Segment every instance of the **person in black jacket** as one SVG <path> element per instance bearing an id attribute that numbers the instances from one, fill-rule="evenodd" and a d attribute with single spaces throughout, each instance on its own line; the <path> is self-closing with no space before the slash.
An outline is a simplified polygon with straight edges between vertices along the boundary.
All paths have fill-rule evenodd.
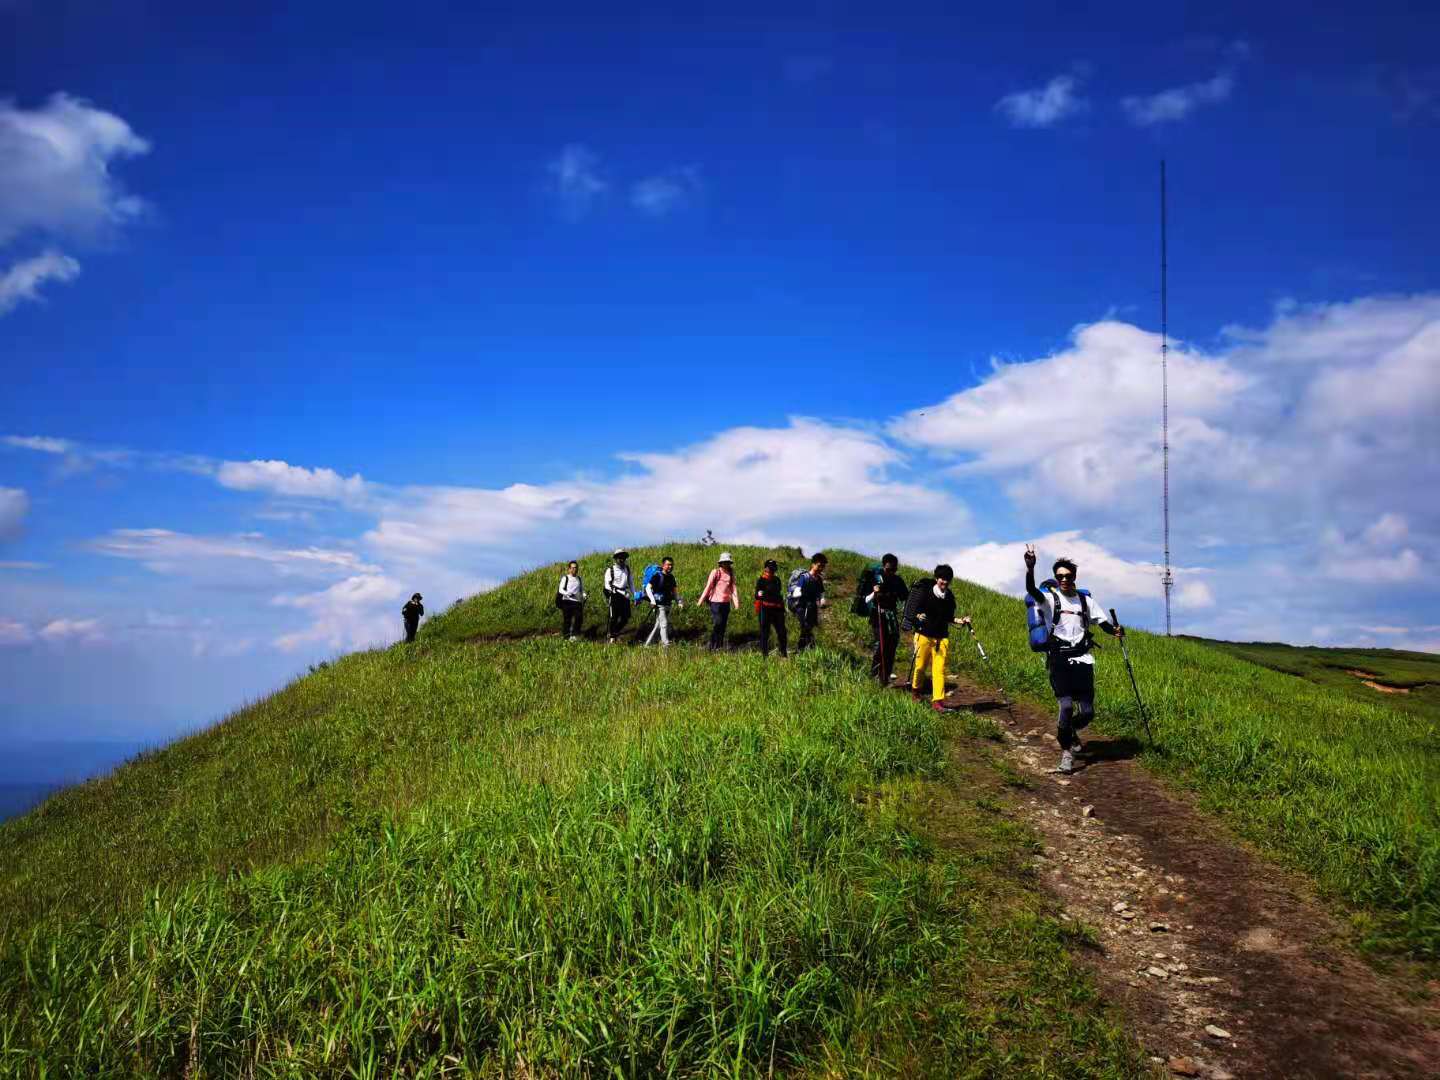
<path id="1" fill-rule="evenodd" d="M 410 644 L 414 641 L 418 628 L 419 621 L 424 613 L 421 594 L 416 592 L 402 609 L 402 615 L 405 631 L 405 642 Z"/>
<path id="2" fill-rule="evenodd" d="M 898 572 L 898 557 L 887 552 L 881 559 L 881 573 L 865 603 L 868 610 L 874 644 L 872 655 L 871 674 L 879 679 L 887 687 L 891 679 L 900 637 L 898 610 L 903 608 L 909 590 Z"/>
<path id="3" fill-rule="evenodd" d="M 755 586 L 755 611 L 759 620 L 761 652 L 767 658 L 770 651 L 770 637 L 773 629 L 781 658 L 788 657 L 787 629 L 783 596 L 784 587 L 779 577 L 777 561 L 770 559 L 765 561 L 763 571 Z"/>
<path id="4" fill-rule="evenodd" d="M 921 682 L 926 665 L 930 664 L 932 677 L 932 708 L 938 711 L 945 711 L 945 666 L 948 655 L 948 634 L 950 625 L 969 625 L 970 617 L 956 618 L 956 600 L 949 588 L 954 576 L 950 565 L 942 564 L 934 568 L 934 584 L 927 593 L 916 615 L 915 660 L 911 682 L 912 692 L 918 700 L 924 699 Z"/>
<path id="5" fill-rule="evenodd" d="M 669 614 L 671 606 L 679 607 L 683 606 L 676 579 L 673 574 L 674 560 L 667 556 L 662 559 L 661 568 L 645 584 L 645 592 L 655 609 L 656 621 L 643 645 L 650 646 L 658 634 L 662 648 L 669 648 Z"/>

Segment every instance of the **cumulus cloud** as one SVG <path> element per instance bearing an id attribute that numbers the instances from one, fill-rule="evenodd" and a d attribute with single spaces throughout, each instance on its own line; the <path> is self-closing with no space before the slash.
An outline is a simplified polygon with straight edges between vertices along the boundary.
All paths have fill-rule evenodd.
<path id="1" fill-rule="evenodd" d="M 1088 108 L 1088 101 L 1078 94 L 1079 80 L 1075 75 L 1059 74 L 1041 87 L 1013 92 L 1000 98 L 993 107 L 1006 118 L 1013 128 L 1047 128 L 1057 124 L 1068 117 L 1081 113 Z"/>
<path id="2" fill-rule="evenodd" d="M 14 264 L 0 276 L 0 316 L 7 314 L 24 301 L 37 302 L 41 300 L 40 287 L 47 281 L 67 282 L 74 279 L 80 273 L 80 265 L 75 259 L 55 251 L 51 250 Z"/>
<path id="3" fill-rule="evenodd" d="M 366 483 L 358 473 L 346 478 L 330 468 L 308 468 L 292 465 L 280 460 L 255 460 L 247 462 L 222 461 L 215 474 L 217 482 L 225 487 L 245 491 L 259 491 L 277 495 L 331 500 L 350 503 L 357 502 L 365 496 L 367 489 Z"/>
<path id="4" fill-rule="evenodd" d="M 26 109 L 9 100 L 0 101 L 0 246 L 29 231 L 94 239 L 142 214 L 144 202 L 125 191 L 110 172 L 115 161 L 146 153 L 151 147 L 121 118 L 61 92 L 35 109 Z"/>
<path id="5" fill-rule="evenodd" d="M 18 533 L 29 510 L 29 498 L 26 490 L 18 488 L 0 487 L 0 539 L 6 539 Z"/>
<path id="6" fill-rule="evenodd" d="M 302 594 L 281 594 L 272 599 L 273 606 L 300 609 L 312 620 L 307 628 L 282 635 L 275 639 L 276 646 L 285 651 L 292 651 L 309 644 L 323 644 L 335 649 L 367 647 L 395 637 L 399 605 L 407 592 L 405 586 L 383 575 L 371 574 L 348 577 L 323 590 Z"/>
<path id="7" fill-rule="evenodd" d="M 1151 126 L 1183 120 L 1200 107 L 1225 101 L 1230 97 L 1235 83 L 1233 73 L 1222 71 L 1210 79 L 1179 87 L 1170 88 L 1148 96 L 1127 96 L 1121 100 L 1121 105 L 1133 124 L 1140 126 Z"/>
<path id="8" fill-rule="evenodd" d="M 632 207 L 652 217 L 664 217 L 683 209 L 692 204 L 698 196 L 701 188 L 699 172 L 693 165 L 674 169 L 640 180 L 632 186 L 630 195 Z"/>
<path id="9" fill-rule="evenodd" d="M 959 576 L 1016 596 L 1024 595 L 1025 568 L 1022 557 L 1026 543 L 1034 544 L 1041 561 L 1037 564 L 1037 581 L 1050 577 L 1049 567 L 1055 558 L 1066 556 L 1077 563 L 1081 586 L 1094 590 L 1102 599 L 1117 598 L 1156 600 L 1162 595 L 1161 577 L 1164 567 L 1154 562 L 1126 559 L 1087 537 L 1079 529 L 1056 532 L 1030 539 L 1003 542 L 988 542 L 961 549 L 947 560 Z M 1177 577 L 1208 572 L 1203 568 L 1178 568 Z M 1196 592 L 1191 596 L 1208 595 L 1208 587 L 1197 581 L 1204 593 Z"/>
<path id="10" fill-rule="evenodd" d="M 584 144 L 568 144 L 560 154 L 546 165 L 548 189 L 558 201 L 564 215 L 574 220 L 584 217 L 609 190 L 610 184 L 602 175 L 599 157 Z"/>

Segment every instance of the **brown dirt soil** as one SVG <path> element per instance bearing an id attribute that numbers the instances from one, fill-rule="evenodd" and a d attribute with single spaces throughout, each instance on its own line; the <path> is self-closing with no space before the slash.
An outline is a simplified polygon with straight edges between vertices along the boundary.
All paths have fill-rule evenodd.
<path id="1" fill-rule="evenodd" d="M 1106 993 L 1128 1016 L 1140 1041 L 1166 1073 L 1212 1078 L 1440 1078 L 1440 1003 L 1435 995 L 1373 970 L 1345 945 L 1342 928 L 1303 881 L 1258 855 L 1133 760 L 1133 741 L 1090 739 L 1077 772 L 1065 778 L 1051 771 L 1059 755 L 1051 717 L 1026 704 L 1008 705 L 991 693 L 961 681 L 946 703 L 988 712 L 1003 732 L 1002 755 L 1028 782 L 1012 797 L 1013 812 L 1031 824 L 1045 841 L 1036 869 L 1069 918 L 1093 927 L 1097 944 L 1087 958 Z"/>
<path id="2" fill-rule="evenodd" d="M 1388 686 L 1375 681 L 1379 677 L 1373 673 L 1352 669 L 1346 669 L 1346 673 L 1358 678 L 1366 686 L 1381 693 L 1394 694 L 1409 694 L 1411 689 L 1404 687 Z"/>

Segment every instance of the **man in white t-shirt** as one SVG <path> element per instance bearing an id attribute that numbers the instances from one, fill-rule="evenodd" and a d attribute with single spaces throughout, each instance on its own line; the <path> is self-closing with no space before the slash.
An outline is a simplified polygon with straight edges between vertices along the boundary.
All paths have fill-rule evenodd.
<path id="1" fill-rule="evenodd" d="M 1033 548 L 1027 545 L 1024 557 L 1026 568 L 1026 591 L 1035 601 L 1050 630 L 1051 647 L 1046 656 L 1049 679 L 1058 703 L 1057 737 L 1062 753 L 1057 771 L 1066 775 L 1074 771 L 1074 755 L 1082 750 L 1078 731 L 1090 723 L 1094 714 L 1094 660 L 1089 630 L 1091 624 L 1096 623 L 1108 634 L 1118 637 L 1125 631 L 1110 622 L 1106 610 L 1095 597 L 1077 588 L 1077 567 L 1073 561 L 1062 556 L 1052 566 L 1053 579 L 1037 586 L 1033 577 L 1037 558 Z"/>

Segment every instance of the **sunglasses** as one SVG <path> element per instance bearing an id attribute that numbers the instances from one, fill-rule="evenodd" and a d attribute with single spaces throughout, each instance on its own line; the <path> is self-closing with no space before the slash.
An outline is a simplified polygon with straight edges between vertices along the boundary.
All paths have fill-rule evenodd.
<path id="1" fill-rule="evenodd" d="M 1060 573 L 1056 573 L 1055 577 L 1058 581 L 1073 580 L 1074 575 L 1065 571 Z"/>

